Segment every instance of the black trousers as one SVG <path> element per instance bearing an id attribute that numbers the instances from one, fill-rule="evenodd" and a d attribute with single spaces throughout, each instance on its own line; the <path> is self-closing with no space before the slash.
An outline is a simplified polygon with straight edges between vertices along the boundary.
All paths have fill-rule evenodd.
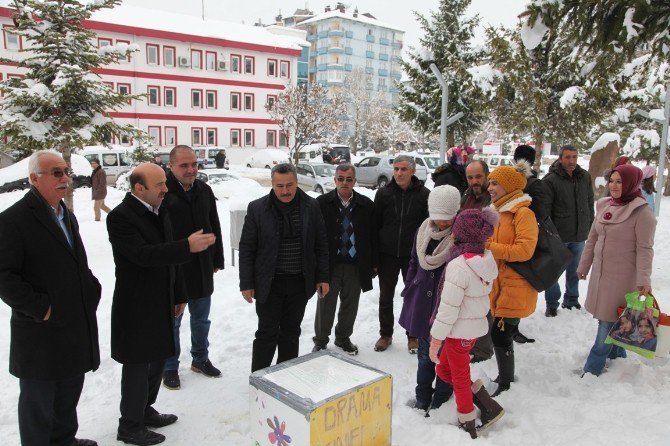
<path id="1" fill-rule="evenodd" d="M 301 323 L 303 319 L 307 300 L 305 289 L 305 282 L 303 276 L 279 276 L 274 278 L 271 287 L 267 300 L 263 303 L 256 302 L 256 312 L 258 316 L 258 326 L 253 344 L 252 361 L 252 372 L 265 368 L 270 366 L 276 350 L 277 350 L 277 363 L 296 358 L 299 353 L 299 339 L 301 332 Z"/>
<path id="2" fill-rule="evenodd" d="M 471 349 L 470 354 L 474 355 L 484 360 L 489 359 L 493 356 L 494 352 L 493 347 L 493 342 L 491 336 L 492 327 L 493 323 L 493 318 L 489 310 L 487 315 L 487 319 L 489 327 L 489 331 L 483 336 L 478 338 L 473 348 Z"/>
<path id="3" fill-rule="evenodd" d="M 357 314 L 361 289 L 358 273 L 358 266 L 354 264 L 335 264 L 331 276 L 329 293 L 324 297 L 318 300 L 315 319 L 315 335 L 312 339 L 316 345 L 327 345 L 334 321 L 339 296 L 340 303 L 337 315 L 338 321 L 335 327 L 335 340 L 340 341 L 349 340 L 353 332 L 354 325 Z"/>
<path id="4" fill-rule="evenodd" d="M 407 273 L 410 257 L 397 257 L 386 254 L 379 254 L 379 260 L 378 271 L 380 292 L 379 303 L 380 336 L 392 337 L 394 328 L 393 301 L 399 273 L 402 272 L 403 284 Z"/>
<path id="5" fill-rule="evenodd" d="M 135 432 L 144 428 L 144 420 L 145 414 L 156 412 L 152 406 L 156 401 L 161 382 L 165 360 L 161 360 L 148 363 L 138 364 L 123 364 L 122 370 L 121 391 L 121 399 L 120 408 L 121 416 L 118 429 L 120 432 L 129 433 Z"/>
<path id="6" fill-rule="evenodd" d="M 20 391 L 18 406 L 18 417 L 21 442 L 23 446 L 72 446 L 78 427 L 77 414 L 76 410 L 83 386 L 84 380 L 84 374 L 72 378 L 59 381 L 46 381 L 26 379 L 19 379 Z"/>

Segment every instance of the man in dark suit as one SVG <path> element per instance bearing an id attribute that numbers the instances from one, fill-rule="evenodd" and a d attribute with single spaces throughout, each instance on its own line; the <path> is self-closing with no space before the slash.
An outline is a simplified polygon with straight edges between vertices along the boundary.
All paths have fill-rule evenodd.
<path id="1" fill-rule="evenodd" d="M 239 259 L 240 289 L 244 299 L 251 303 L 256 299 L 256 311 L 259 321 L 253 345 L 252 362 L 252 372 L 270 366 L 277 349 L 277 363 L 298 357 L 300 328 L 308 299 L 318 290 L 320 298 L 328 293 L 328 250 L 325 227 L 318 203 L 297 187 L 297 175 L 295 166 L 287 163 L 275 165 L 271 171 L 272 191 L 267 195 L 251 202 L 248 206 L 239 246 Z"/>
<path id="2" fill-rule="evenodd" d="M 111 357 L 122 364 L 120 417 L 117 435 L 118 440 L 137 445 L 150 445 L 163 442 L 166 437 L 145 428 L 166 426 L 177 421 L 177 416 L 170 414 L 160 414 L 152 406 L 156 400 L 166 359 L 175 354 L 173 331 L 174 317 L 182 314 L 188 297 L 179 265 L 188 261 L 191 253 L 201 252 L 215 242 L 215 236 L 198 231 L 183 239 L 174 240 L 171 224 L 166 212 L 160 206 L 167 191 L 165 174 L 161 167 L 147 162 L 136 167 L 130 176 L 131 191 L 106 219 L 116 268 L 116 284 L 113 297 L 111 321 Z"/>
<path id="3" fill-rule="evenodd" d="M 216 199 L 210 186 L 196 178 L 198 171 L 198 161 L 193 149 L 185 145 L 177 145 L 170 153 L 170 170 L 167 175 L 167 192 L 163 205 L 168 210 L 176 239 L 185 238 L 195 231 L 201 229 L 206 233 L 213 233 L 217 238 L 216 243 L 202 252 L 191 254 L 188 262 L 182 265 L 187 291 L 191 333 L 191 370 L 209 377 L 220 378 L 221 372 L 210 362 L 208 349 L 209 343 L 208 336 L 211 323 L 209 319 L 212 295 L 214 288 L 213 274 L 224 267 L 223 245 L 221 239 L 221 228 L 216 206 Z M 178 372 L 180 348 L 179 332 L 183 315 L 176 318 L 174 332 L 176 353 L 166 363 L 163 375 L 163 385 L 167 388 L 174 390 L 180 389 L 180 381 Z"/>
<path id="4" fill-rule="evenodd" d="M 372 289 L 372 279 L 375 274 L 377 262 L 377 232 L 373 201 L 354 191 L 356 176 L 355 166 L 348 164 L 341 164 L 336 167 L 335 178 L 336 189 L 317 198 L 327 230 L 329 253 L 329 293 L 317 302 L 315 322 L 314 351 L 325 349 L 328 343 L 335 316 L 339 296 L 340 304 L 337 324 L 335 328 L 335 345 L 351 355 L 358 355 L 358 347 L 350 341 L 358 309 L 360 294 Z"/>
<path id="5" fill-rule="evenodd" d="M 100 284 L 89 269 L 76 218 L 62 203 L 72 173 L 58 152 L 45 150 L 34 153 L 29 160 L 29 178 L 32 188 L 22 199 L 0 214 L 0 298 L 12 308 L 9 372 L 19 378 L 20 392 L 18 408 L 19 429 L 22 445 L 95 446 L 97 442 L 74 438 L 78 428 L 76 407 L 82 390 L 85 372 L 98 369 L 100 361 L 96 313 L 101 294 Z"/>

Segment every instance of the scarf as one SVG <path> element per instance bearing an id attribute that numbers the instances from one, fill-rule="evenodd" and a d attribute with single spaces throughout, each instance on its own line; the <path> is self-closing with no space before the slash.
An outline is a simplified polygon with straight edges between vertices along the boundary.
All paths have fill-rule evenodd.
<path id="1" fill-rule="evenodd" d="M 518 190 L 511 192 L 495 201 L 493 204 L 496 210 L 500 210 L 505 204 L 513 200 L 522 196 L 524 191 Z"/>
<path id="2" fill-rule="evenodd" d="M 426 219 L 418 229 L 416 239 L 416 253 L 420 266 L 425 270 L 433 270 L 438 268 L 446 263 L 447 255 L 452 242 L 451 235 L 451 227 L 441 231 L 434 225 L 430 219 Z M 428 245 L 431 239 L 440 241 L 430 256 L 426 252 Z"/>
<path id="3" fill-rule="evenodd" d="M 643 173 L 638 167 L 629 164 L 626 164 L 615 167 L 612 172 L 618 172 L 622 180 L 622 193 L 620 197 L 616 199 L 611 197 L 610 202 L 612 206 L 622 206 L 632 201 L 637 197 L 643 198 L 640 188 L 640 185 L 642 181 Z"/>
<path id="4" fill-rule="evenodd" d="M 288 236 L 292 237 L 297 235 L 291 217 L 291 213 L 299 203 L 299 195 L 297 194 L 291 202 L 285 203 L 279 200 L 273 191 L 271 191 L 271 201 L 273 205 L 279 212 L 282 218 L 282 236 Z"/>

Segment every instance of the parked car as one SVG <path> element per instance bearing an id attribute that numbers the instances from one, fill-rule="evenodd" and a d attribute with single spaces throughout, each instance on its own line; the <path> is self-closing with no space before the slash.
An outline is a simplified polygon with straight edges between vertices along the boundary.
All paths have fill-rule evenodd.
<path id="1" fill-rule="evenodd" d="M 428 174 L 432 174 L 433 171 L 442 164 L 440 161 L 439 154 L 412 152 L 407 153 L 401 153 L 402 155 L 413 156 L 415 160 L 417 167 L 417 171 L 419 170 L 419 166 L 424 166 L 426 169 Z"/>
<path id="2" fill-rule="evenodd" d="M 24 159 L 4 168 L 0 169 L 0 193 L 24 190 L 30 188 L 30 184 L 28 180 L 28 169 L 29 157 Z M 87 187 L 91 187 L 91 174 L 92 170 L 87 159 L 80 155 L 76 154 L 71 154 L 71 165 L 74 172 L 72 179 L 74 188 Z"/>
<path id="3" fill-rule="evenodd" d="M 115 184 L 118 177 L 132 168 L 133 162 L 132 156 L 133 148 L 129 147 L 117 146 L 110 148 L 101 145 L 97 146 L 88 146 L 77 153 L 87 159 L 89 163 L 94 159 L 99 159 L 102 167 L 105 171 L 107 177 L 107 181 L 109 185 Z"/>
<path id="4" fill-rule="evenodd" d="M 214 184 L 225 181 L 236 180 L 240 178 L 239 176 L 233 173 L 226 169 L 221 169 L 216 168 L 212 169 L 205 169 L 197 172 L 197 178 L 202 181 L 210 184 Z"/>
<path id="5" fill-rule="evenodd" d="M 331 145 L 322 147 L 323 153 L 322 158 L 324 163 L 334 164 L 338 164 L 347 163 L 351 162 L 351 155 L 350 150 L 348 146 L 344 145 L 331 144 Z"/>
<path id="6" fill-rule="evenodd" d="M 298 154 L 298 158 L 300 162 L 310 162 L 321 163 L 323 162 L 321 144 L 311 144 L 300 148 Z M 292 161 L 294 158 L 294 152 L 292 150 L 290 154 Z"/>
<path id="7" fill-rule="evenodd" d="M 245 160 L 243 164 L 249 168 L 263 168 L 270 169 L 275 165 L 289 162 L 289 154 L 279 149 L 267 148 L 265 149 L 261 149 L 256 152 Z"/>
<path id="8" fill-rule="evenodd" d="M 331 191 L 335 188 L 334 179 L 336 170 L 335 166 L 329 164 L 305 163 L 300 163 L 296 165 L 297 172 L 298 184 L 303 190 L 307 191 L 311 190 L 321 194 Z"/>
<path id="9" fill-rule="evenodd" d="M 500 166 L 510 166 L 514 165 L 514 161 L 513 156 L 507 155 L 490 155 L 485 158 L 490 170 L 492 170 Z"/>
<path id="10" fill-rule="evenodd" d="M 389 183 L 393 176 L 393 161 L 395 156 L 380 156 L 366 157 L 356 164 L 356 177 L 358 185 L 370 187 L 384 187 Z M 424 183 L 427 180 L 428 174 L 426 166 L 417 164 L 415 176 Z"/>

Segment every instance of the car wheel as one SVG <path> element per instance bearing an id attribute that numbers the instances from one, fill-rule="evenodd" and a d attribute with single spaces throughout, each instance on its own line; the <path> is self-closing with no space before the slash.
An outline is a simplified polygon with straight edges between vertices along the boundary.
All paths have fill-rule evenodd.
<path id="1" fill-rule="evenodd" d="M 246 166 L 247 168 L 251 168 L 252 167 L 251 164 L 247 164 Z"/>
<path id="2" fill-rule="evenodd" d="M 317 185 L 314 190 L 315 190 L 315 192 L 319 194 L 323 194 L 324 192 L 323 188 L 319 185 Z"/>
<path id="3" fill-rule="evenodd" d="M 386 177 L 382 176 L 383 177 L 379 177 L 377 184 L 379 188 L 385 187 L 388 183 L 388 179 Z"/>

